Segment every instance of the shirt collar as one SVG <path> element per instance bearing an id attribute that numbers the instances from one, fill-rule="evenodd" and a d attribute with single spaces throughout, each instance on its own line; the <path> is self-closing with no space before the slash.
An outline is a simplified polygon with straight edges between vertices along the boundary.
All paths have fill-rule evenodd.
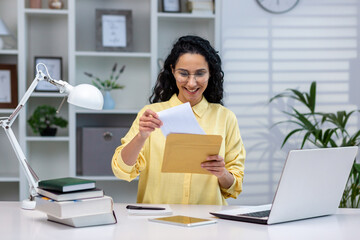
<path id="1" fill-rule="evenodd" d="M 209 104 L 205 97 L 202 97 L 202 99 L 199 103 L 192 107 L 193 112 L 199 117 L 201 118 L 203 114 L 204 114 L 207 109 L 209 105 Z M 183 104 L 178 98 L 176 94 L 175 94 L 170 98 L 169 102 L 172 107 Z"/>

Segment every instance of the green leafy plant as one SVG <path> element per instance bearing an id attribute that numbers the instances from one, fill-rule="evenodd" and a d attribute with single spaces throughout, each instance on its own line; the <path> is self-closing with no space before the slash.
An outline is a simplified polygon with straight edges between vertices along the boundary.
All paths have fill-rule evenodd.
<path id="1" fill-rule="evenodd" d="M 113 67 L 110 75 L 108 79 L 106 79 L 102 80 L 102 79 L 92 74 L 93 73 L 84 72 L 84 74 L 88 77 L 92 79 L 92 84 L 101 90 L 108 91 L 115 89 L 122 89 L 126 86 L 118 84 L 117 82 L 124 71 L 125 69 L 125 65 L 123 65 L 118 71 L 117 68 L 117 63 L 115 63 Z"/>
<path id="2" fill-rule="evenodd" d="M 46 105 L 42 105 L 37 107 L 33 113 L 27 121 L 31 128 L 35 134 L 39 133 L 43 136 L 42 132 L 46 129 L 53 128 L 57 126 L 63 128 L 67 127 L 68 121 L 64 119 L 61 117 L 57 117 L 56 114 L 56 110 L 54 107 Z"/>
<path id="3" fill-rule="evenodd" d="M 343 111 L 337 111 L 336 113 L 318 112 L 316 110 L 316 82 L 312 82 L 310 87 L 309 92 L 301 92 L 295 89 L 289 89 L 271 98 L 269 102 L 273 101 L 280 98 L 290 98 L 301 104 L 299 106 L 305 106 L 306 111 L 302 112 L 295 107 L 291 107 L 291 111 L 283 111 L 290 119 L 275 123 L 275 125 L 286 123 L 292 123 L 296 128 L 292 130 L 285 136 L 281 147 L 283 147 L 290 138 L 296 134 L 300 134 L 302 137 L 301 149 L 307 142 L 320 148 L 352 146 L 360 146 L 360 129 L 351 135 L 347 128 L 347 123 L 352 115 L 359 112 L 359 110 L 354 110 L 349 112 Z M 358 208 L 360 205 L 360 165 L 355 160 L 345 189 L 340 203 L 340 207 L 345 207 Z"/>

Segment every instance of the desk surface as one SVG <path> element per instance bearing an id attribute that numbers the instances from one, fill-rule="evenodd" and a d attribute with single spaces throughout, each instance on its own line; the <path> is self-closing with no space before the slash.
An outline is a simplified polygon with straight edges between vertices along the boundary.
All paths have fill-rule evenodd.
<path id="1" fill-rule="evenodd" d="M 97 239 L 101 240 L 112 239 L 124 240 L 131 239 L 165 239 L 169 240 L 184 239 L 204 239 L 208 240 L 213 239 L 219 240 L 238 239 L 303 239 L 301 240 L 318 239 L 336 240 L 343 239 L 360 239 L 360 209 L 339 209 L 337 214 L 330 216 L 316 218 L 305 220 L 273 225 L 269 226 L 218 219 L 216 224 L 207 225 L 190 228 L 166 224 L 156 223 L 148 221 L 147 217 L 139 216 L 128 216 L 125 208 L 126 204 L 115 204 L 114 208 L 118 219 L 118 223 L 113 225 L 99 226 L 83 228 L 74 228 L 48 221 L 44 213 L 34 210 L 21 210 L 19 202 L 0 202 L 0 238 L 5 240 L 10 239 L 24 239 L 28 240 L 55 239 L 87 239 L 85 240 Z M 209 213 L 211 211 L 218 211 L 224 209 L 234 208 L 234 206 L 186 205 L 170 205 L 175 215 L 184 215 L 196 217 L 213 218 Z"/>

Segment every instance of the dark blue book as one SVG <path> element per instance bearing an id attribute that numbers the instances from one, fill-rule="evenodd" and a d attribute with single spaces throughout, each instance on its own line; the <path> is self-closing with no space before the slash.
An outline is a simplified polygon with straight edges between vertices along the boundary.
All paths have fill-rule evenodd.
<path id="1" fill-rule="evenodd" d="M 41 189 L 43 188 L 38 188 L 37 191 L 39 194 L 48 198 L 52 199 L 56 201 L 63 201 L 78 200 L 82 199 L 95 198 L 102 197 L 104 196 L 104 192 L 103 190 L 98 188 L 68 192 L 62 192 L 51 190 Z"/>

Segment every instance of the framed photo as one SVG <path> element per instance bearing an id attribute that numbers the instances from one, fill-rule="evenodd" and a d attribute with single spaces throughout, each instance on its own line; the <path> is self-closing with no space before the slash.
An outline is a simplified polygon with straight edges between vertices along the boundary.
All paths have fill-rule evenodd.
<path id="1" fill-rule="evenodd" d="M 16 107 L 18 103 L 18 88 L 17 69 L 16 65 L 12 64 L 0 64 L 0 108 L 16 108 Z"/>
<path id="2" fill-rule="evenodd" d="M 162 0 L 163 12 L 180 12 L 181 10 L 180 0 Z"/>
<path id="3" fill-rule="evenodd" d="M 102 9 L 96 9 L 96 50 L 101 51 L 132 51 L 132 10 L 124 10 Z"/>
<path id="4" fill-rule="evenodd" d="M 51 77 L 52 78 L 58 80 L 62 80 L 62 57 L 42 57 L 36 56 L 34 60 L 34 77 L 36 74 L 36 64 L 41 63 L 45 64 Z M 45 81 L 40 81 L 37 86 L 36 85 L 35 91 L 44 92 L 58 92 L 59 90 L 57 87 Z M 39 70 L 42 70 L 46 75 L 46 71 L 43 66 L 39 66 Z"/>

